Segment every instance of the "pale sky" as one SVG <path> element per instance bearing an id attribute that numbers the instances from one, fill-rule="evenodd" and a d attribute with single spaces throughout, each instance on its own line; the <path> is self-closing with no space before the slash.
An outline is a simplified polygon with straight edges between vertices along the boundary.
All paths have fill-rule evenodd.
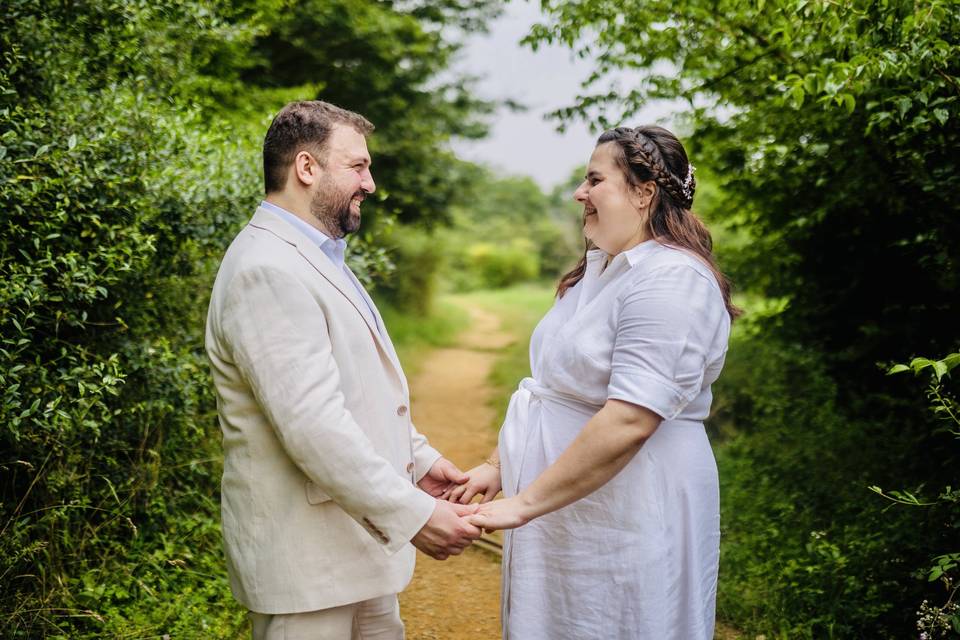
<path id="1" fill-rule="evenodd" d="M 577 121 L 569 125 L 565 133 L 557 133 L 555 121 L 544 120 L 544 115 L 557 108 L 571 105 L 575 96 L 581 91 L 580 83 L 592 70 L 591 61 L 576 58 L 569 49 L 558 46 L 542 46 L 535 52 L 518 44 L 532 25 L 540 20 L 539 2 L 511 0 L 502 16 L 491 24 L 489 34 L 469 36 L 456 68 L 484 78 L 475 86 L 480 97 L 488 99 L 512 99 L 528 106 L 527 112 L 513 113 L 504 109 L 492 117 L 490 138 L 479 141 L 458 140 L 453 143 L 454 150 L 461 158 L 494 166 L 504 173 L 530 175 L 546 190 L 565 180 L 576 166 L 586 163 L 592 150 L 597 134 L 590 132 L 587 123 Z M 675 107 L 659 104 L 646 108 L 626 125 L 657 122 L 670 128 L 670 115 Z M 623 75 L 619 81 L 628 85 L 630 77 Z"/>

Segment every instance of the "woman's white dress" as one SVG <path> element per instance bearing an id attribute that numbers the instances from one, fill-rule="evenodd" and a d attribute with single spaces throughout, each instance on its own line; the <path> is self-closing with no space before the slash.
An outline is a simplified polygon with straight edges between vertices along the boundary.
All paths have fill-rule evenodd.
<path id="1" fill-rule="evenodd" d="M 616 256 L 604 269 L 605 253 L 590 251 L 585 276 L 560 299 L 535 328 L 530 347 L 532 377 L 524 379 L 511 399 L 499 443 L 505 494 L 510 497 L 527 486 L 562 453 L 609 397 L 647 407 L 665 419 L 626 468 L 599 490 L 577 502 L 508 533 L 505 540 L 502 603 L 505 640 L 585 640 L 589 639 L 712 640 L 719 550 L 719 499 L 716 463 L 702 423 L 710 411 L 712 382 L 718 378 L 726 352 L 730 323 L 719 287 L 709 268 L 685 252 L 650 240 Z"/>

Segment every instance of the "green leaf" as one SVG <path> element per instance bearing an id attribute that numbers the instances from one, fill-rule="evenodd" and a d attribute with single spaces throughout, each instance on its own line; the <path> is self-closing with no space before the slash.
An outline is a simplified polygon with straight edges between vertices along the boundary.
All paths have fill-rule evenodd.
<path id="1" fill-rule="evenodd" d="M 949 370 L 947 366 L 943 361 L 937 361 L 932 363 L 935 374 L 938 381 L 942 379 L 943 376 L 947 374 Z"/>
<path id="2" fill-rule="evenodd" d="M 856 101 L 853 95 L 848 93 L 844 93 L 846 94 L 842 94 L 842 101 L 845 108 L 848 114 L 852 114 L 855 109 Z"/>
<path id="3" fill-rule="evenodd" d="M 803 87 L 800 83 L 793 86 L 790 92 L 790 97 L 793 108 L 798 110 L 803 105 L 805 97 L 805 92 Z"/>
<path id="4" fill-rule="evenodd" d="M 911 98 L 904 96 L 898 98 L 895 102 L 898 108 L 900 117 L 903 118 L 910 109 L 912 105 Z"/>
<path id="5" fill-rule="evenodd" d="M 960 353 L 954 353 L 947 356 L 942 360 L 946 365 L 949 371 L 950 370 L 960 365 Z"/>

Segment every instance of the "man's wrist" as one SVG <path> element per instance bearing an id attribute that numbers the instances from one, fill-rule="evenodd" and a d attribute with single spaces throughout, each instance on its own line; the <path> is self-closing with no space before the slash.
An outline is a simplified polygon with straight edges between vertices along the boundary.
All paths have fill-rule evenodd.
<path id="1" fill-rule="evenodd" d="M 415 466 L 415 482 L 419 484 L 430 472 L 439 460 L 443 459 L 442 454 L 434 449 L 430 448 L 431 453 L 429 453 L 425 456 L 419 456 L 415 455 L 413 462 Z M 429 460 L 429 464 L 426 464 L 426 460 Z"/>

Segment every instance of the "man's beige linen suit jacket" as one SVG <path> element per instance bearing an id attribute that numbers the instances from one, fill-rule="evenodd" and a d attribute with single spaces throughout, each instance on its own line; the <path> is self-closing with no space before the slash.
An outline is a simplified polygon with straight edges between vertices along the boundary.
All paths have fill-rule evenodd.
<path id="1" fill-rule="evenodd" d="M 415 552 L 409 541 L 429 519 L 436 501 L 414 485 L 440 456 L 410 422 L 408 386 L 385 330 L 382 336 L 361 311 L 367 303 L 350 280 L 311 240 L 277 215 L 260 207 L 226 252 L 214 285 L 207 320 L 206 347 L 211 363 L 223 436 L 222 523 L 228 569 L 233 593 L 249 610 L 270 614 L 313 611 L 400 592 L 412 577 Z M 377 322 L 383 322 L 370 301 Z"/>

